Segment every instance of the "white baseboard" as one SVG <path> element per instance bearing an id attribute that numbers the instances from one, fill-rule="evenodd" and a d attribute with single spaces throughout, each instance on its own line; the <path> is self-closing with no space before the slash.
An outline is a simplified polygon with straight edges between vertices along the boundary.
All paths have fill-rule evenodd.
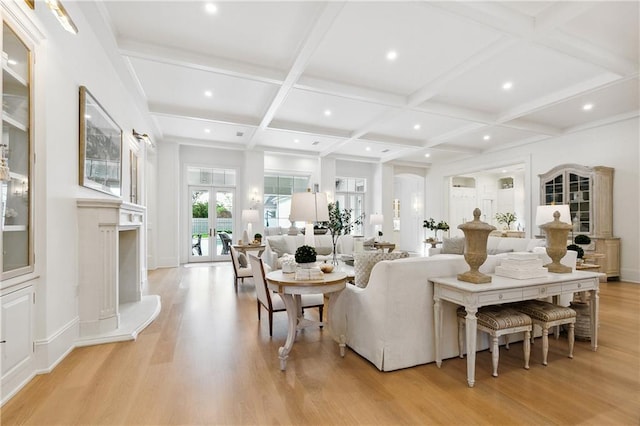
<path id="1" fill-rule="evenodd" d="M 49 373 L 76 347 L 76 343 L 79 333 L 79 317 L 75 317 L 48 338 L 35 341 L 36 373 L 39 374 Z"/>
<path id="2" fill-rule="evenodd" d="M 640 270 L 636 269 L 626 268 L 622 268 L 620 272 L 621 272 L 620 280 L 623 281 L 627 282 L 640 283 Z"/>
<path id="3" fill-rule="evenodd" d="M 158 261 L 156 265 L 156 268 L 168 268 L 177 267 L 181 264 L 179 258 L 173 257 L 165 257 L 167 258 L 162 258 L 158 259 Z"/>

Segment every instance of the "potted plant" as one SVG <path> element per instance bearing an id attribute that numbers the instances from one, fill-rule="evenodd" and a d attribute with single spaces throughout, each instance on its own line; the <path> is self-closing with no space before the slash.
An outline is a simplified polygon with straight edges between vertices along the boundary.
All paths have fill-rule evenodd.
<path id="1" fill-rule="evenodd" d="M 314 247 L 306 245 L 302 245 L 296 249 L 295 256 L 295 262 L 303 266 L 306 265 L 310 265 L 316 262 L 317 257 L 317 253 Z"/>
<path id="2" fill-rule="evenodd" d="M 259 244 L 261 244 L 262 238 L 262 234 L 259 233 L 255 233 L 254 236 L 254 243 Z"/>
<path id="3" fill-rule="evenodd" d="M 574 243 L 580 245 L 587 245 L 591 243 L 591 240 L 589 236 L 582 234 L 580 234 L 576 236 L 574 240 Z"/>
<path id="4" fill-rule="evenodd" d="M 578 245 L 576 244 L 572 244 L 568 246 L 567 245 L 567 250 L 572 250 L 577 252 L 578 263 L 582 263 L 584 254 L 584 249 Z"/>
<path id="5" fill-rule="evenodd" d="M 346 209 L 340 210 L 339 203 L 328 203 L 329 217 L 329 221 L 325 223 L 325 225 L 332 238 L 333 254 L 333 264 L 337 266 L 337 244 L 339 237 L 350 233 L 353 226 L 361 224 L 363 216 L 359 216 L 358 218 L 352 219 L 352 209 Z"/>
<path id="6" fill-rule="evenodd" d="M 434 238 L 427 238 L 425 241 L 432 244 L 433 248 L 438 241 L 437 234 L 439 230 L 446 231 L 450 229 L 448 223 L 442 220 L 438 222 L 437 222 L 432 218 L 423 221 L 423 228 L 425 228 L 434 231 Z"/>
<path id="7" fill-rule="evenodd" d="M 498 223 L 506 225 L 507 230 L 510 230 L 510 225 L 517 220 L 517 215 L 516 217 L 515 213 L 508 212 L 504 213 L 497 213 L 495 217 Z"/>

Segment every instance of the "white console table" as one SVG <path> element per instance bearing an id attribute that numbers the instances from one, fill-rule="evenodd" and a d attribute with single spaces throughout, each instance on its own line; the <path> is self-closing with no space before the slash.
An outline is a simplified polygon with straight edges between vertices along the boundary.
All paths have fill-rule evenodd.
<path id="1" fill-rule="evenodd" d="M 548 273 L 547 277 L 521 280 L 492 275 L 492 282 L 485 284 L 476 284 L 460 281 L 456 277 L 434 278 L 430 280 L 433 284 L 434 294 L 435 344 L 437 366 L 441 368 L 442 358 L 440 351 L 442 330 L 442 317 L 441 300 L 448 301 L 465 307 L 467 313 L 466 320 L 467 378 L 469 387 L 473 387 L 475 382 L 475 366 L 477 326 L 476 314 L 479 308 L 483 306 L 543 298 L 586 291 L 590 291 L 591 299 L 591 347 L 594 352 L 597 348 L 597 333 L 599 302 L 599 280 L 601 274 L 593 272 L 577 271 L 567 274 Z"/>

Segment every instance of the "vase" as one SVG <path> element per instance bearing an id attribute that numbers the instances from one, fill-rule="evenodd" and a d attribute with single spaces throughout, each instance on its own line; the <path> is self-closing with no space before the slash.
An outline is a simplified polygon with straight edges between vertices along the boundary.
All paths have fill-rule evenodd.
<path id="1" fill-rule="evenodd" d="M 487 260 L 487 242 L 489 234 L 497 228 L 479 220 L 481 213 L 480 209 L 476 208 L 473 212 L 474 220 L 458 226 L 465 234 L 465 242 L 464 257 L 471 270 L 457 275 L 458 280 L 478 284 L 491 282 L 491 277 L 480 272 L 479 267 Z"/>

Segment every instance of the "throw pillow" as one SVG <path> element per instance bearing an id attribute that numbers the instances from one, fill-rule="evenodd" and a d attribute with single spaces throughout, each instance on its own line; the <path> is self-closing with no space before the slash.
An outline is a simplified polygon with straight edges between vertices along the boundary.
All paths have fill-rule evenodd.
<path id="1" fill-rule="evenodd" d="M 463 237 L 457 237 L 453 238 L 444 238 L 443 240 L 441 252 L 443 254 L 457 254 L 461 255 L 464 254 L 465 238 Z"/>
<path id="2" fill-rule="evenodd" d="M 392 260 L 409 257 L 409 252 L 395 251 L 390 253 L 376 252 L 368 252 L 354 253 L 354 263 L 355 285 L 364 289 L 367 286 L 372 268 L 377 263 L 383 260 Z"/>
<path id="3" fill-rule="evenodd" d="M 285 239 L 282 237 L 276 237 L 274 238 L 268 238 L 267 240 L 269 244 L 270 249 L 277 254 L 278 257 L 282 257 L 286 252 L 287 254 L 288 248 Z"/>
<path id="4" fill-rule="evenodd" d="M 248 264 L 247 261 L 246 255 L 243 253 L 239 253 L 238 256 L 238 264 L 239 264 L 241 268 L 246 268 Z"/>

